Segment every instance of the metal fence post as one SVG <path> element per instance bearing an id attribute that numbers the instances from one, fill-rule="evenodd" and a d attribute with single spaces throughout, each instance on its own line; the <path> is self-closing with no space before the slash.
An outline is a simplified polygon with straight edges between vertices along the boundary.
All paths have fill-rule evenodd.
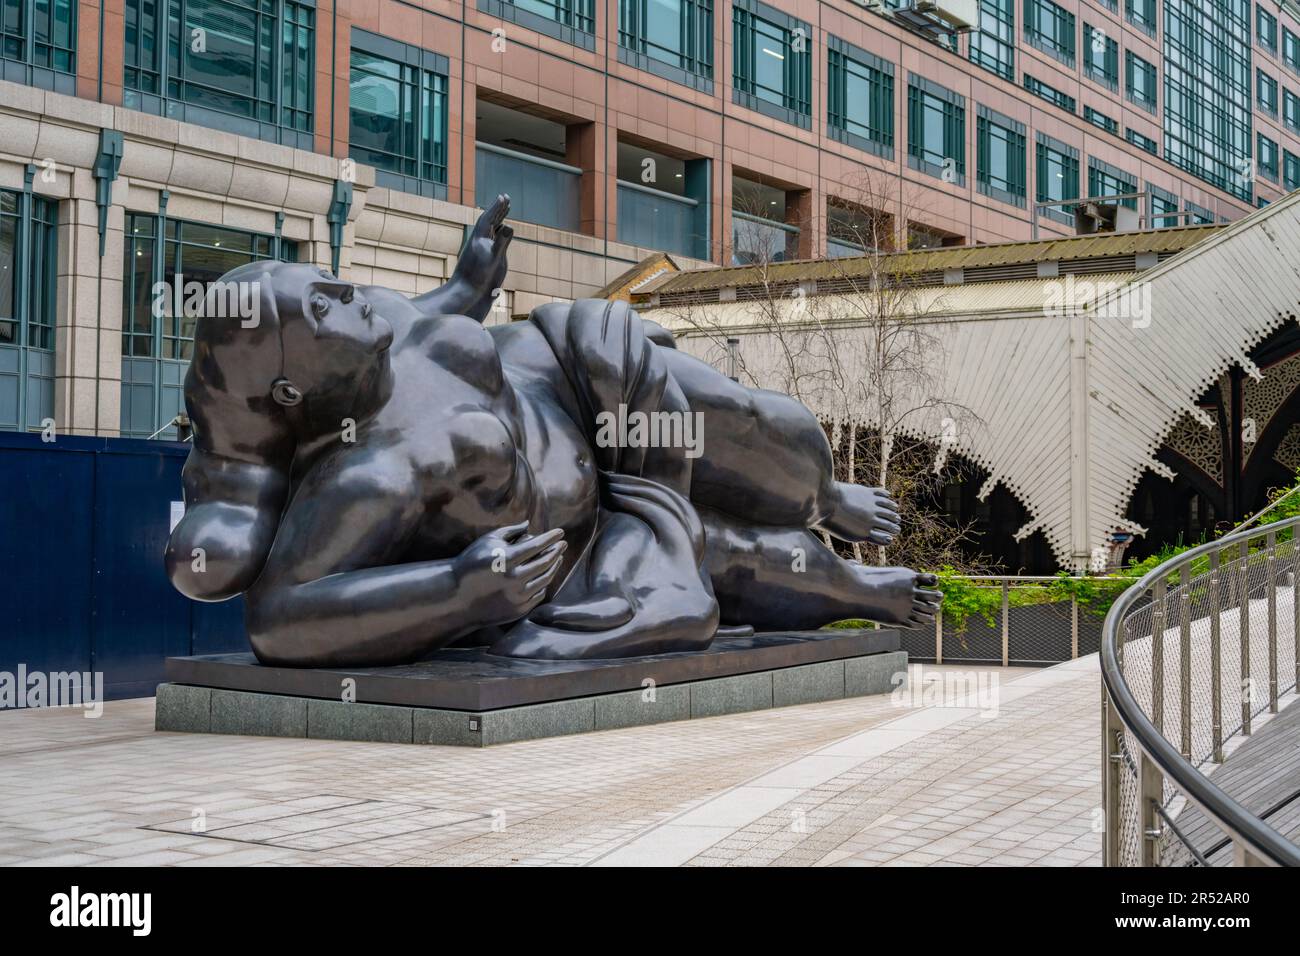
<path id="1" fill-rule="evenodd" d="M 1162 575 L 1155 582 L 1152 591 L 1152 635 L 1151 656 L 1152 678 L 1152 720 L 1158 732 L 1164 736 L 1164 636 L 1166 611 L 1165 604 L 1167 582 Z"/>
<path id="2" fill-rule="evenodd" d="M 1268 628 L 1269 703 L 1270 712 L 1275 714 L 1279 711 L 1278 698 L 1277 623 L 1276 532 L 1271 531 L 1266 534 L 1266 561 Z"/>
<path id="3" fill-rule="evenodd" d="M 1210 651 L 1212 710 L 1212 759 L 1220 764 L 1223 760 L 1222 740 L 1221 683 L 1221 606 L 1222 600 L 1219 570 L 1220 554 L 1219 550 L 1212 550 L 1209 555 L 1210 569 L 1209 585 L 1211 601 L 1210 617 L 1211 641 Z"/>
<path id="4" fill-rule="evenodd" d="M 1003 579 L 1001 586 L 1002 601 L 1001 606 L 1001 634 L 1002 666 L 1007 667 L 1009 663 L 1009 592 L 1010 588 L 1009 581 Z"/>
<path id="5" fill-rule="evenodd" d="M 1293 611 L 1292 620 L 1293 630 L 1295 682 L 1294 687 L 1300 694 L 1300 559 L 1300 537 L 1293 528 L 1291 541 L 1292 545 L 1292 589 Z"/>
<path id="6" fill-rule="evenodd" d="M 1077 594 L 1072 593 L 1071 598 L 1071 660 L 1079 658 L 1079 606 Z"/>
<path id="7" fill-rule="evenodd" d="M 1163 801 L 1163 778 L 1157 765 L 1147 755 L 1144 751 L 1139 751 L 1139 798 L 1141 838 L 1140 842 L 1141 866 L 1146 867 L 1159 866 L 1160 849 L 1159 845 L 1163 832 L 1157 808 Z"/>
<path id="8" fill-rule="evenodd" d="M 941 610 L 935 617 L 935 660 L 936 664 L 942 664 L 943 660 L 943 615 Z"/>
<path id="9" fill-rule="evenodd" d="M 1239 622 L 1240 638 L 1240 693 L 1242 720 L 1242 733 L 1247 736 L 1251 734 L 1251 707 L 1250 646 L 1249 569 L 1249 540 L 1244 540 L 1240 546 L 1241 573 L 1238 593 L 1240 608 Z"/>
<path id="10" fill-rule="evenodd" d="M 1103 853 L 1103 865 L 1109 867 L 1120 866 L 1119 853 L 1119 839 L 1122 809 L 1120 805 L 1120 774 L 1124 772 L 1119 744 L 1119 735 L 1124 731 L 1117 712 L 1103 681 L 1102 686 L 1102 751 L 1104 834 Z"/>
<path id="11" fill-rule="evenodd" d="M 1180 751 L 1185 759 L 1191 761 L 1191 660 L 1189 596 L 1190 586 L 1190 564 L 1184 564 L 1180 571 L 1178 601 L 1180 642 L 1179 646 L 1180 722 Z"/>

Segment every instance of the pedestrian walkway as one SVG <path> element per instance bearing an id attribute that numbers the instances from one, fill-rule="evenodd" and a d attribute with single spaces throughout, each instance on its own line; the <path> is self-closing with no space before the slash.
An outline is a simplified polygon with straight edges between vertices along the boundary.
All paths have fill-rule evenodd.
<path id="1" fill-rule="evenodd" d="M 625 865 L 906 865 L 911 864 L 1094 865 L 1100 862 L 1099 681 L 1095 656 L 1046 670 L 913 666 L 913 690 L 900 698 L 885 695 L 477 749 L 154 733 L 152 699 L 109 703 L 100 719 L 85 719 L 79 711 L 23 711 L 0 713 L 0 864 Z"/>

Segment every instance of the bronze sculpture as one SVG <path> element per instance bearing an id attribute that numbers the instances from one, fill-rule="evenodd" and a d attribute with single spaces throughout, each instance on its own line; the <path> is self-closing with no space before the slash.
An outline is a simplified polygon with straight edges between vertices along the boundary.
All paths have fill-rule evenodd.
<path id="1" fill-rule="evenodd" d="M 482 325 L 506 272 L 508 198 L 500 197 L 475 226 L 449 283 L 415 299 L 381 287 L 357 287 L 309 265 L 257 262 L 231 271 L 223 281 L 255 283 L 261 306 L 258 325 L 200 319 L 184 394 L 195 437 L 184 471 L 186 513 L 171 536 L 165 561 L 173 584 L 191 598 L 213 602 L 245 593 L 248 636 L 261 663 L 291 666 L 374 666 L 419 660 L 456 641 L 487 645 L 494 655 L 558 659 L 622 657 L 706 648 L 721 629 L 802 630 L 853 616 L 909 626 L 931 621 L 940 600 L 932 575 L 849 563 L 824 545 L 814 526 L 846 541 L 887 543 L 898 530 L 896 507 L 883 491 L 834 481 L 829 443 L 811 412 L 783 394 L 746 388 L 672 346 L 671 335 L 620 303 L 597 300 L 542 306 L 525 321 L 489 328 Z"/>

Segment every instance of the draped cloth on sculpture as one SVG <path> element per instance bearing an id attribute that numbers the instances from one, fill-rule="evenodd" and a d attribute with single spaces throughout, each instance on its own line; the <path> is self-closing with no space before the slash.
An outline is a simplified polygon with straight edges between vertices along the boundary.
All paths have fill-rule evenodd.
<path id="1" fill-rule="evenodd" d="M 669 372 L 660 345 L 651 339 L 659 329 L 641 320 L 625 303 L 585 300 L 570 306 L 542 307 L 530 317 L 558 359 L 577 402 L 576 418 L 591 442 L 600 476 L 600 512 L 594 536 L 555 598 L 509 630 L 492 648 L 493 653 L 532 657 L 563 658 L 619 657 L 654 652 L 697 650 L 708 646 L 717 628 L 719 611 L 704 564 L 704 529 L 690 499 L 691 461 L 681 444 L 664 443 L 664 435 L 676 435 L 670 428 L 658 433 L 659 446 L 649 445 L 646 433 L 632 438 L 615 428 L 616 441 L 597 441 L 597 435 L 610 436 L 609 422 L 676 414 L 681 422 L 692 414 L 684 396 Z"/>

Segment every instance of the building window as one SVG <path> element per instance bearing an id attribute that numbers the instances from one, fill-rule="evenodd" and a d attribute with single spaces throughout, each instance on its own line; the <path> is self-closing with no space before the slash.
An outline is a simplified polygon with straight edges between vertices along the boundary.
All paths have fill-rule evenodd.
<path id="1" fill-rule="evenodd" d="M 126 216 L 124 247 L 121 433 L 128 437 L 175 437 L 169 423 L 183 408 L 184 375 L 192 358 L 194 332 L 202 305 L 203 293 L 191 294 L 191 289 L 203 289 L 233 269 L 248 262 L 278 259 L 296 261 L 296 245 L 273 235 L 250 233 L 213 225 L 169 219 L 164 216 L 132 213 Z"/>
<path id="2" fill-rule="evenodd" d="M 1156 29 L 1156 0 L 1125 0 L 1126 18 L 1132 23 L 1149 34 L 1154 36 Z"/>
<path id="3" fill-rule="evenodd" d="M 396 189 L 440 198 L 446 198 L 448 122 L 448 61 L 439 55 L 354 29 L 349 91 L 350 113 L 349 156 L 377 169 L 376 183 Z"/>
<path id="4" fill-rule="evenodd" d="M 1207 209 L 1189 201 L 1185 204 L 1186 222 L 1189 225 L 1201 226 L 1202 225 L 1212 225 L 1216 223 L 1215 216 Z"/>
<path id="5" fill-rule="evenodd" d="M 1158 145 L 1157 141 L 1140 133 L 1130 128 L 1125 131 L 1125 138 L 1134 145 L 1153 155 L 1158 155 Z"/>
<path id="6" fill-rule="evenodd" d="M 1283 181 L 1285 188 L 1289 191 L 1300 188 L 1300 157 L 1288 151 L 1284 151 Z"/>
<path id="7" fill-rule="evenodd" d="M 502 20 L 515 23 L 526 28 L 590 50 L 595 50 L 594 25 L 594 0 L 478 0 L 478 9 Z"/>
<path id="8" fill-rule="evenodd" d="M 1119 136 L 1119 125 L 1118 121 L 1101 113 L 1089 106 L 1085 106 L 1083 113 L 1085 120 L 1095 126 L 1113 135 Z"/>
<path id="9" fill-rule="evenodd" d="M 1107 35 L 1103 29 L 1085 24 L 1084 71 L 1085 76 L 1113 90 L 1118 89 L 1119 71 L 1119 47 L 1117 41 Z"/>
<path id="10" fill-rule="evenodd" d="M 1217 0 L 1212 4 L 1182 0 L 1166 0 L 1164 38 L 1164 158 L 1175 166 L 1247 202 L 1253 201 L 1251 182 L 1241 173 L 1250 166 L 1253 150 L 1251 61 L 1253 40 L 1249 0 Z"/>
<path id="11" fill-rule="evenodd" d="M 879 155 L 892 158 L 894 143 L 894 80 L 892 64 L 831 36 L 828 41 L 828 131 L 831 138 Z"/>
<path id="12" fill-rule="evenodd" d="M 1125 52 L 1126 84 L 1126 95 L 1131 102 L 1151 112 L 1155 113 L 1157 102 L 1158 72 L 1156 66 L 1138 57 L 1131 50 Z"/>
<path id="13" fill-rule="evenodd" d="M 1284 61 L 1293 71 L 1300 72 L 1300 38 L 1288 28 L 1283 27 L 1283 45 L 1282 52 Z"/>
<path id="14" fill-rule="evenodd" d="M 1259 109 L 1268 114 L 1276 116 L 1278 109 L 1278 81 L 1261 70 L 1257 70 L 1257 97 Z"/>
<path id="15" fill-rule="evenodd" d="M 1014 82 L 1015 74 L 1015 23 L 1014 0 L 981 0 L 978 28 L 970 34 L 969 53 L 971 61 L 1005 79 Z"/>
<path id="16" fill-rule="evenodd" d="M 1026 89 L 1045 100 L 1071 113 L 1076 112 L 1077 104 L 1075 98 L 1025 73 L 1023 82 Z"/>
<path id="17" fill-rule="evenodd" d="M 1024 33 L 1026 41 L 1035 47 L 1048 53 L 1065 64 L 1072 66 L 1075 61 L 1076 39 L 1076 19 L 1073 13 L 1047 0 L 1024 0 Z"/>
<path id="18" fill-rule="evenodd" d="M 1276 53 L 1277 49 L 1278 29 L 1278 19 L 1266 11 L 1262 4 L 1256 3 L 1256 20 L 1257 36 L 1259 44 L 1270 52 Z"/>
<path id="19" fill-rule="evenodd" d="M 809 25 L 754 0 L 738 0 L 733 8 L 734 82 L 733 98 L 737 104 L 806 128 L 811 127 L 811 29 Z"/>
<path id="20" fill-rule="evenodd" d="M 36 86 L 69 95 L 76 95 L 76 68 L 77 3 L 72 0 L 4 0 L 0 16 L 0 79 Z"/>
<path id="21" fill-rule="evenodd" d="M 1283 88 L 1283 118 L 1286 125 L 1296 132 L 1300 134 L 1300 96 L 1287 89 Z"/>
<path id="22" fill-rule="evenodd" d="M 1260 133 L 1258 137 L 1258 172 L 1260 176 L 1275 183 L 1278 181 L 1278 143 Z"/>
<path id="23" fill-rule="evenodd" d="M 1039 213 L 1045 217 L 1067 225 L 1074 225 L 1073 209 L 1059 203 L 1064 200 L 1075 200 L 1080 198 L 1080 171 L 1078 150 L 1056 141 L 1039 133 L 1036 145 L 1036 203 L 1054 202 L 1059 204 L 1040 208 Z"/>
<path id="24" fill-rule="evenodd" d="M 54 415 L 54 357 L 58 262 L 57 257 L 58 206 L 54 201 L 25 192 L 0 190 L 0 430 L 40 430 Z"/>
<path id="25" fill-rule="evenodd" d="M 1093 158 L 1089 160 L 1088 175 L 1088 197 L 1093 198 L 1131 194 L 1137 192 L 1138 180 L 1099 160 Z M 1133 210 L 1138 209 L 1136 196 L 1122 200 L 1118 200 L 1119 204 Z"/>
<path id="26" fill-rule="evenodd" d="M 172 0 L 168 6 L 157 0 L 127 0 L 125 10 L 124 103 L 127 107 L 309 150 L 313 144 L 314 38 L 314 8 L 308 3 L 285 0 Z"/>
<path id="27" fill-rule="evenodd" d="M 801 231 L 798 219 L 796 195 L 779 188 L 733 174 L 732 214 L 732 265 L 765 264 L 798 258 Z"/>
<path id="28" fill-rule="evenodd" d="M 980 193 L 1022 207 L 1026 205 L 1027 164 L 1026 155 L 1026 130 L 1024 124 L 980 106 L 977 110 L 977 165 L 976 176 L 977 188 Z"/>
<path id="29" fill-rule="evenodd" d="M 712 93 L 713 61 L 713 0 L 620 0 L 619 54 L 621 61 Z"/>
<path id="30" fill-rule="evenodd" d="M 621 140 L 617 145 L 617 241 L 636 246 L 705 259 L 709 259 L 710 171 L 709 160 L 702 158 L 684 159 Z"/>
<path id="31" fill-rule="evenodd" d="M 965 186 L 965 98 L 915 74 L 909 74 L 908 99 L 908 152 L 909 166 L 961 186 Z"/>

